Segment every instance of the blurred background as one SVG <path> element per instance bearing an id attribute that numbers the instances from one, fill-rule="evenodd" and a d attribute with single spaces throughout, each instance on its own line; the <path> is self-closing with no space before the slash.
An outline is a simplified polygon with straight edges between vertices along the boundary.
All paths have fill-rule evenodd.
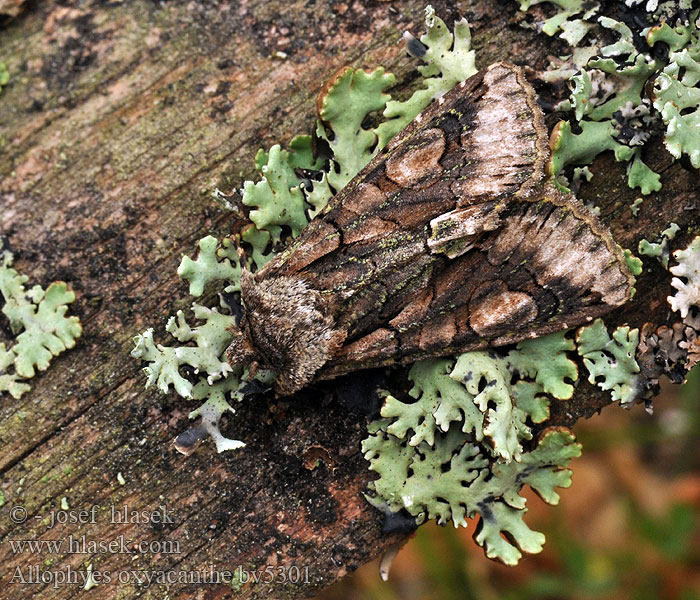
<path id="1" fill-rule="evenodd" d="M 654 400 L 654 414 L 650 417 L 640 405 L 627 411 L 611 404 L 599 415 L 577 424 L 575 431 L 583 447 L 583 456 L 572 461 L 573 485 L 561 493 L 561 502 L 557 507 L 548 506 L 529 490 L 524 492 L 528 499 L 527 525 L 546 534 L 547 541 L 541 555 L 526 555 L 514 569 L 488 560 L 472 539 L 475 521 L 466 529 L 435 526 L 434 521 L 419 528 L 394 560 L 388 583 L 380 580 L 378 559 L 364 566 L 318 596 L 319 600 L 518 600 L 568 599 L 700 600 L 700 369 L 696 365 L 684 386 L 664 385 L 661 395 Z"/>

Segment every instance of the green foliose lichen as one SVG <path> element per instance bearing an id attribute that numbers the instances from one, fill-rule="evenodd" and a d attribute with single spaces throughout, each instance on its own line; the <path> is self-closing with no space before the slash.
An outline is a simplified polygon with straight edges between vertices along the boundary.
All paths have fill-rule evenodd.
<path id="1" fill-rule="evenodd" d="M 476 73 L 474 53 L 470 48 L 471 38 L 467 20 L 455 22 L 454 35 L 429 5 L 425 14 L 426 32 L 418 40 L 409 34 L 405 35 L 408 51 L 423 62 L 418 68 L 422 78 L 421 86 L 405 101 L 392 100 L 390 95 L 385 92 L 395 81 L 394 76 L 380 67 L 369 73 L 362 70 L 347 69 L 335 79 L 330 87 L 320 98 L 320 120 L 317 132 L 320 137 L 326 140 L 333 151 L 333 162 L 339 167 L 328 170 L 327 180 L 331 187 L 339 191 L 397 133 L 434 99 L 442 95 L 460 82 Z M 361 125 L 370 113 L 382 111 L 383 120 L 374 129 L 363 129 Z"/>
<path id="2" fill-rule="evenodd" d="M 362 449 L 371 469 L 380 475 L 370 486 L 375 496 L 370 500 L 377 505 L 384 504 L 394 511 L 404 509 L 421 522 L 432 517 L 442 524 L 452 521 L 455 526 L 467 526 L 467 519 L 481 517 L 474 540 L 485 549 L 486 555 L 509 565 L 517 564 L 523 552 L 539 553 L 545 540 L 542 534 L 530 529 L 524 522 L 526 499 L 518 494 L 524 485 L 529 485 L 549 504 L 557 504 L 559 500 L 555 487 L 568 487 L 571 483 L 571 473 L 566 467 L 572 458 L 580 455 L 580 446 L 569 431 L 552 429 L 545 431 L 532 451 L 523 454 L 520 461 L 492 461 L 484 447 L 455 425 L 437 436 L 432 445 L 424 441 L 414 447 L 387 431 L 389 420 L 378 422 L 363 443 Z"/>
<path id="3" fill-rule="evenodd" d="M 9 321 L 11 331 L 16 336 L 11 344 L 0 343 L 0 395 L 7 392 L 17 399 L 31 388 L 24 380 L 32 378 L 37 370 L 46 370 L 52 359 L 67 349 L 74 347 L 83 330 L 76 316 L 65 317 L 69 305 L 75 300 L 75 294 L 62 282 L 54 282 L 45 290 L 37 285 L 28 290 L 23 286 L 29 279 L 12 268 L 13 256 L 9 250 L 0 248 L 0 297 L 3 303 L 2 312 Z"/>
<path id="4" fill-rule="evenodd" d="M 664 268 L 668 268 L 669 254 L 668 242 L 674 239 L 675 235 L 680 231 L 680 227 L 676 223 L 671 223 L 669 227 L 661 233 L 660 237 L 658 242 L 650 242 L 644 239 L 639 242 L 638 247 L 638 251 L 640 254 L 656 258 L 662 264 Z"/>
<path id="5" fill-rule="evenodd" d="M 578 371 L 575 363 L 568 358 L 566 352 L 574 351 L 574 342 L 566 337 L 567 332 L 563 331 L 533 340 L 529 340 L 518 343 L 515 350 L 509 352 L 506 358 L 510 369 L 518 373 L 523 377 L 533 378 L 535 382 L 541 386 L 543 392 L 561 400 L 567 400 L 572 397 L 574 390 L 573 384 L 578 380 Z"/>
<path id="6" fill-rule="evenodd" d="M 135 346 L 130 355 L 150 363 L 144 369 L 147 379 L 146 386 L 155 384 L 162 393 L 167 393 L 171 385 L 181 397 L 192 398 L 193 385 L 189 379 L 180 373 L 180 367 L 186 365 L 192 367 L 196 373 L 205 372 L 209 385 L 232 372 L 232 368 L 224 356 L 224 352 L 230 343 L 232 335 L 228 330 L 235 322 L 234 317 L 194 303 L 192 308 L 195 319 L 204 322 L 201 326 L 193 328 L 187 323 L 183 311 L 178 311 L 177 317 L 170 317 L 165 330 L 181 343 L 193 343 L 194 345 L 168 347 L 154 343 L 152 327 L 134 338 Z"/>
<path id="7" fill-rule="evenodd" d="M 630 208 L 633 216 L 636 217 L 638 216 L 641 205 L 643 202 L 643 198 L 636 198 Z"/>
<path id="8" fill-rule="evenodd" d="M 278 241 L 283 226 L 289 227 L 294 237 L 309 223 L 308 208 L 301 186 L 302 182 L 295 170 L 300 169 L 316 170 L 320 166 L 320 162 L 312 157 L 311 136 L 296 136 L 290 141 L 290 150 L 284 150 L 278 145 L 274 145 L 267 153 L 260 149 L 256 157 L 256 168 L 263 177 L 256 183 L 246 180 L 242 197 L 243 204 L 254 208 L 248 216 L 258 230 L 269 232 L 273 240 Z"/>
<path id="9" fill-rule="evenodd" d="M 333 189 L 340 190 L 368 163 L 377 148 L 377 136 L 371 128 L 363 128 L 362 124 L 369 114 L 383 110 L 391 96 L 385 91 L 395 83 L 395 76 L 379 67 L 368 73 L 361 69 L 355 70 L 348 66 L 333 82 L 327 91 L 320 96 L 319 122 L 317 133 L 320 138 L 326 140 L 333 153 L 332 162 L 335 168 L 330 169 L 327 175 L 327 181 Z"/>
<path id="10" fill-rule="evenodd" d="M 383 113 L 385 121 L 379 124 L 375 130 L 380 148 L 384 147 L 388 141 L 410 122 L 434 99 L 442 95 L 457 84 L 476 73 L 475 54 L 471 47 L 471 36 L 469 26 L 465 18 L 454 23 L 454 34 L 450 32 L 443 21 L 436 16 L 432 7 L 428 6 L 425 12 L 426 31 L 418 40 L 407 32 L 405 36 L 407 49 L 411 55 L 420 59 L 425 63 L 417 67 L 423 78 L 422 87 L 414 92 L 408 100 L 404 101 L 389 100 Z"/>
<path id="11" fill-rule="evenodd" d="M 15 399 L 19 399 L 22 395 L 30 390 L 31 386 L 23 382 L 21 377 L 14 370 L 14 363 L 16 356 L 12 349 L 7 349 L 5 343 L 0 343 L 0 394 L 7 392 Z"/>
<path id="12" fill-rule="evenodd" d="M 633 255 L 629 249 L 625 249 L 623 252 L 624 259 L 627 267 L 634 276 L 637 276 L 641 274 L 643 269 L 643 264 L 641 260 L 637 257 Z"/>
<path id="13" fill-rule="evenodd" d="M 696 236 L 684 250 L 677 250 L 672 254 L 677 264 L 668 270 L 674 275 L 671 282 L 672 287 L 676 290 L 673 296 L 668 297 L 672 310 L 679 313 L 684 320 L 689 320 L 693 317 L 699 321 L 695 323 L 696 328 L 700 326 L 700 320 L 697 315 L 700 311 L 700 236 Z M 692 314 L 694 309 L 696 315 Z"/>
<path id="14" fill-rule="evenodd" d="M 531 425 L 546 420 L 549 415 L 550 396 L 563 400 L 571 397 L 578 374 L 576 364 L 566 356 L 575 347 L 564 331 L 535 340 L 522 342 L 506 354 L 478 351 L 465 353 L 455 358 L 436 359 L 417 362 L 408 375 L 414 385 L 409 392 L 410 398 L 403 401 L 388 395 L 381 410 L 382 419 L 370 427 L 370 435 L 363 443 L 363 451 L 379 478 L 372 483 L 373 503 L 387 505 L 392 512 L 404 508 L 421 522 L 427 518 L 435 518 L 442 523 L 452 520 L 456 526 L 466 525 L 466 519 L 481 515 L 481 529 L 476 539 L 489 556 L 514 565 L 523 552 L 540 552 L 544 537 L 528 528 L 523 521 L 525 502 L 517 493 L 522 485 L 529 484 L 548 502 L 555 504 L 558 499 L 553 487 L 570 485 L 570 473 L 562 468 L 581 451 L 570 432 L 552 431 L 540 439 L 535 449 L 525 453 L 523 443 L 532 439 Z M 500 533 L 506 534 L 511 541 L 504 541 Z"/>
<path id="15" fill-rule="evenodd" d="M 201 418 L 202 427 L 213 440 L 216 446 L 217 452 L 223 452 L 229 450 L 234 450 L 244 447 L 245 443 L 241 441 L 227 438 L 221 432 L 219 428 L 220 420 L 223 414 L 228 413 L 235 414 L 235 410 L 228 401 L 226 397 L 240 399 L 240 387 L 241 379 L 235 372 L 224 379 L 212 384 L 205 378 L 201 378 L 194 387 L 192 391 L 192 397 L 197 400 L 206 400 L 203 404 L 189 414 L 190 419 Z"/>
<path id="16" fill-rule="evenodd" d="M 700 168 L 700 86 L 700 63 L 696 59 L 700 53 L 697 46 L 691 50 L 687 49 L 669 54 L 669 63 L 654 81 L 654 106 L 659 112 L 666 127 L 664 142 L 669 152 L 676 158 L 680 158 L 682 154 L 686 154 L 694 168 Z"/>
<path id="17" fill-rule="evenodd" d="M 600 8 L 600 3 L 587 0 L 517 0 L 521 11 L 526 11 L 535 5 L 546 3 L 556 7 L 556 14 L 542 23 L 542 31 L 551 36 L 559 32 L 559 36 L 573 46 L 577 45 L 594 26 L 588 20 L 595 16 Z"/>
<path id="18" fill-rule="evenodd" d="M 623 405 L 629 405 L 635 401 L 643 390 L 640 368 L 635 358 L 639 337 L 639 330 L 626 327 L 618 327 L 610 337 L 602 319 L 597 319 L 593 324 L 579 329 L 576 334 L 577 350 L 589 372 L 588 380 L 602 389 L 611 391 L 613 401 L 618 401 Z"/>
<path id="19" fill-rule="evenodd" d="M 563 400 L 571 398 L 578 375 L 576 364 L 567 357 L 566 352 L 575 350 L 573 341 L 566 338 L 566 332 L 561 332 L 538 339 L 522 342 L 505 355 L 477 351 L 464 353 L 454 358 L 431 359 L 415 363 L 408 375 L 413 384 L 408 395 L 416 401 L 402 401 L 390 395 L 386 398 L 380 416 L 394 420 L 387 426 L 387 432 L 401 439 L 408 439 L 409 446 L 415 446 L 424 441 L 432 445 L 437 433 L 447 431 L 455 423 L 460 423 L 461 431 L 472 435 L 476 441 L 488 440 L 494 456 L 508 460 L 519 459 L 522 454 L 522 441 L 531 439 L 530 430 L 526 423 L 528 417 L 535 422 L 541 422 L 541 415 L 548 413 L 548 395 Z M 524 408 L 517 404 L 518 399 L 528 400 Z"/>
<path id="20" fill-rule="evenodd" d="M 630 0 L 626 3 L 635 14 L 624 23 L 602 14 L 613 9 L 610 5 L 570 0 L 550 2 L 559 9 L 556 15 L 546 21 L 542 28 L 549 36 L 557 32 L 573 46 L 578 45 L 589 31 L 605 38 L 605 29 L 619 38 L 614 43 L 602 45 L 590 35 L 593 45 L 575 49 L 572 58 L 553 62 L 554 69 L 542 77 L 548 81 L 568 81 L 572 91 L 568 100 L 559 104 L 558 109 L 571 112 L 571 118 L 560 122 L 552 133 L 552 153 L 548 169 L 562 189 L 569 189 L 566 173 L 574 166 L 590 164 L 601 152 L 612 151 L 615 160 L 626 163 L 628 185 L 646 195 L 661 189 L 661 177 L 643 162 L 643 150 L 652 136 L 654 123 L 662 121 L 666 127 L 664 142 L 670 153 L 678 159 L 685 153 L 696 168 L 700 165 L 700 87 L 700 50 L 699 9 L 682 6 L 676 2 L 642 3 Z M 658 43 L 667 44 L 672 51 L 665 57 L 653 48 Z M 518 0 L 522 11 L 539 2 Z M 653 82 L 653 103 L 647 96 Z M 632 22 L 638 27 L 634 31 L 629 27 Z"/>
<path id="21" fill-rule="evenodd" d="M 183 256 L 177 271 L 178 276 L 189 283 L 189 294 L 199 298 L 204 292 L 205 287 L 209 282 L 223 281 L 232 282 L 237 286 L 241 275 L 240 262 L 230 238 L 225 238 L 220 242 L 212 236 L 207 236 L 199 241 L 199 253 L 196 260 L 192 260 L 189 256 Z"/>

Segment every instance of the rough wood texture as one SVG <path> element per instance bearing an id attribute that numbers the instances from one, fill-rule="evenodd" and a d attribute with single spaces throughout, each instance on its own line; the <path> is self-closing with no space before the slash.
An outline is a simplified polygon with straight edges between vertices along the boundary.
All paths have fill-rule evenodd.
<path id="1" fill-rule="evenodd" d="M 16 566 L 37 566 L 46 572 L 84 571 L 88 563 L 113 579 L 96 590 L 101 598 L 222 598 L 233 596 L 229 585 L 138 583 L 132 571 L 142 569 L 175 573 L 274 566 L 308 567 L 309 584 L 248 584 L 236 598 L 309 597 L 400 539 L 381 534 L 381 518 L 360 495 L 371 476 L 359 452 L 364 421 L 319 392 L 302 403 L 253 401 L 242 406 L 228 427 L 249 444 L 243 451 L 217 456 L 209 443 L 186 460 L 172 449 L 171 439 L 186 428 L 188 411 L 197 405 L 145 391 L 138 363 L 129 356 L 133 335 L 149 326 L 163 327 L 166 317 L 187 304 L 185 287 L 173 276 L 182 252 L 192 253 L 197 238 L 227 233 L 227 216 L 210 203 L 213 188 L 230 189 L 252 174 L 254 151 L 312 128 L 314 96 L 325 79 L 343 64 L 387 65 L 406 81 L 414 75 L 399 42 L 404 29 L 420 32 L 423 2 L 324 3 L 309 1 L 278 1 L 158 3 L 143 1 L 107 3 L 88 1 L 25 3 L 22 14 L 0 29 L 0 54 L 13 78 L 0 97 L 0 229 L 18 253 L 17 267 L 34 282 L 67 281 L 80 298 L 71 310 L 81 318 L 85 332 L 77 348 L 59 357 L 20 401 L 1 398 L 2 488 L 6 502 L 0 513 L 0 555 L 3 598 L 57 599 L 78 596 L 82 585 L 9 584 Z M 622 168 L 604 157 L 595 166 L 596 177 L 584 194 L 594 196 L 619 243 L 634 248 L 641 237 L 653 237 L 672 220 L 686 228 L 697 227 L 697 178 L 661 151 L 645 160 L 662 171 L 663 191 L 645 202 L 639 218 L 633 220 Z M 516 3 L 434 2 L 437 12 L 450 23 L 457 15 L 470 18 L 480 67 L 502 59 L 540 67 L 558 43 L 512 25 Z M 67 539 L 68 535 L 88 541 L 131 540 L 170 543 L 144 552 L 118 552 L 13 554 L 9 539 Z M 668 277 L 652 262 L 649 275 L 641 280 L 636 298 L 610 319 L 635 325 L 668 320 Z M 583 383 L 572 401 L 554 406 L 555 421 L 568 425 L 609 403 L 609 396 Z M 110 524 L 110 507 L 140 511 L 165 506 L 173 523 Z M 46 524 L 64 496 L 72 510 L 97 508 L 95 523 L 58 524 L 50 529 Z M 25 524 L 12 524 L 8 509 L 16 504 L 27 508 Z M 289 54 L 286 60 L 271 58 L 278 49 Z"/>

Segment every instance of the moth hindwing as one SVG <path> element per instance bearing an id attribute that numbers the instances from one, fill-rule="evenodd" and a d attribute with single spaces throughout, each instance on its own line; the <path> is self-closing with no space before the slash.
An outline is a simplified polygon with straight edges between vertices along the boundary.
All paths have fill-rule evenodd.
<path id="1" fill-rule="evenodd" d="M 534 91 L 518 67 L 499 62 L 461 84 L 434 103 L 393 139 L 328 205 L 289 248 L 254 274 L 244 272 L 240 286 L 245 312 L 227 353 L 231 364 L 256 364 L 278 371 L 275 388 L 279 395 L 291 394 L 311 381 L 330 378 L 359 369 L 396 364 L 521 341 L 589 321 L 626 302 L 634 282 L 620 251 L 603 225 L 572 196 L 564 196 L 544 181 L 544 165 L 548 155 L 547 133 Z"/>

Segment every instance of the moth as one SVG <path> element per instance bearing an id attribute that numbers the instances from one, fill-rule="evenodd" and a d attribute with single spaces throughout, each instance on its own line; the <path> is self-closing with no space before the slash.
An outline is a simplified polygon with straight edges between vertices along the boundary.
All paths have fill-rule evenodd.
<path id="1" fill-rule="evenodd" d="M 276 370 L 275 393 L 286 397 L 309 384 L 362 369 L 392 365 L 517 342 L 585 323 L 618 307 L 629 299 L 634 281 L 621 252 L 608 231 L 573 195 L 563 195 L 545 181 L 544 167 L 549 155 L 547 132 L 534 90 L 519 67 L 501 61 L 463 82 L 423 111 L 332 199 L 289 248 L 254 273 L 243 270 L 240 293 L 245 310 L 226 355 L 231 364 Z"/>

